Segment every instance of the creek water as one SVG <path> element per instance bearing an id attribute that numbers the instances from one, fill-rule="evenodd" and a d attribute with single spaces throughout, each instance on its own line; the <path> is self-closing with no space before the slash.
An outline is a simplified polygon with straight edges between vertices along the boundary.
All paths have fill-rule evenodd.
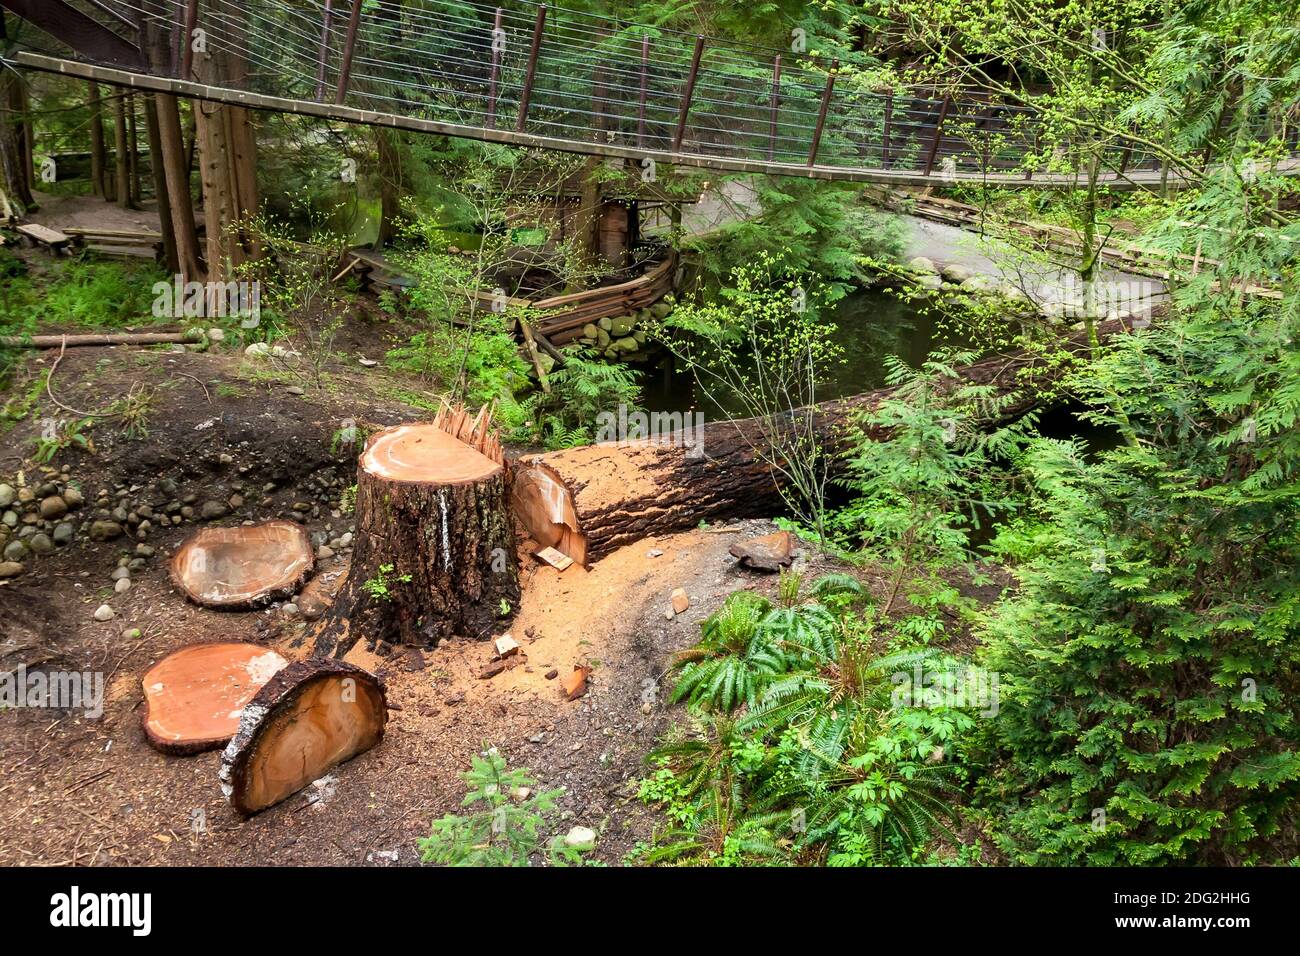
<path id="1" fill-rule="evenodd" d="M 827 369 L 818 387 L 818 401 L 854 395 L 882 387 L 886 384 L 885 356 L 896 356 L 916 368 L 937 346 L 966 344 L 937 336 L 932 317 L 880 289 L 859 289 L 842 298 L 826 317 L 838 327 L 833 339 L 842 351 L 842 361 Z M 664 351 L 656 361 L 645 368 L 642 383 L 642 403 L 648 411 L 679 412 L 701 410 L 707 419 L 744 414 L 744 404 L 733 394 L 702 394 L 689 370 L 680 367 L 672 355 Z M 1063 405 L 1040 410 L 1039 433 L 1050 438 L 1081 438 L 1094 453 L 1114 446 L 1117 436 L 1078 418 L 1079 408 Z"/>

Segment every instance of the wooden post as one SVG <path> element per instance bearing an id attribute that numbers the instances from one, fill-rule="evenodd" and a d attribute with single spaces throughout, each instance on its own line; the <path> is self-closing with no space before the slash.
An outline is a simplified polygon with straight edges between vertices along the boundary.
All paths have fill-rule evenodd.
<path id="1" fill-rule="evenodd" d="M 347 94 L 355 45 L 359 24 L 362 0 L 352 0 L 352 5 L 350 13 L 342 58 L 336 89 L 335 101 L 336 105 L 343 105 Z"/>
<path id="2" fill-rule="evenodd" d="M 497 48 L 497 37 L 502 28 L 503 9 L 498 7 L 495 12 L 491 43 L 491 68 L 489 82 L 489 95 L 486 120 L 485 124 L 488 129 L 494 128 L 498 95 L 498 88 L 501 53 Z"/>
<path id="3" fill-rule="evenodd" d="M 822 135 L 830 101 L 832 96 L 835 77 L 838 66 L 838 58 L 831 63 L 831 68 L 827 75 L 827 79 L 822 98 L 810 150 L 807 164 L 810 168 L 814 166 Z"/>
<path id="4" fill-rule="evenodd" d="M 775 142 L 777 132 L 780 91 L 781 65 L 781 55 L 777 54 L 774 59 L 772 84 L 769 114 L 769 140 L 767 158 L 770 163 L 774 158 Z"/>
<path id="5" fill-rule="evenodd" d="M 679 115 L 672 147 L 674 152 L 680 151 L 686 127 L 688 115 L 700 64 L 705 40 L 704 35 L 697 35 L 690 69 L 683 92 L 679 110 Z"/>
<path id="6" fill-rule="evenodd" d="M 939 116 L 937 121 L 934 136 L 928 154 L 924 173 L 925 177 L 931 175 L 934 164 L 940 144 L 942 133 L 943 124 L 950 107 L 950 95 L 945 95 L 941 105 Z"/>
<path id="7" fill-rule="evenodd" d="M 533 86 L 537 62 L 539 54 L 548 7 L 544 4 L 538 8 L 520 101 L 519 110 L 516 125 L 516 132 L 523 132 L 526 124 Z"/>
<path id="8" fill-rule="evenodd" d="M 885 170 L 890 168 L 890 146 L 893 103 L 893 92 L 891 88 L 885 95 L 885 101 L 882 143 L 882 166 Z"/>
<path id="9" fill-rule="evenodd" d="M 192 79 L 193 55 L 193 34 L 197 25 L 199 0 L 187 0 L 183 35 L 181 39 L 181 79 L 188 80 Z"/>
<path id="10" fill-rule="evenodd" d="M 640 79 L 637 148 L 643 148 L 645 135 L 648 70 L 650 40 L 648 35 L 644 35 L 642 41 Z"/>
<path id="11" fill-rule="evenodd" d="M 1126 170 L 1131 157 L 1132 149 L 1132 143 L 1130 139 L 1122 149 L 1118 171 L 1118 176 L 1123 176 Z"/>
<path id="12" fill-rule="evenodd" d="M 322 35 L 318 59 L 318 68 L 315 98 L 319 103 L 324 101 L 327 76 L 327 67 L 330 48 L 331 33 L 333 17 L 333 0 L 324 0 Z"/>

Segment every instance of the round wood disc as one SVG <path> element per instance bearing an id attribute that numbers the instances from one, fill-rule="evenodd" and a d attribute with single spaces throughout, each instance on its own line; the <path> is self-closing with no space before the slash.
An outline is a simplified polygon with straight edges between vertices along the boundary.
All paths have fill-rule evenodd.
<path id="1" fill-rule="evenodd" d="M 223 746 L 236 733 L 245 706 L 288 662 L 278 653 L 254 644 L 238 642 L 202 644 L 185 647 L 165 657 L 146 672 L 142 679 L 146 709 L 143 726 L 150 744 L 164 753 L 188 754 Z"/>
<path id="2" fill-rule="evenodd" d="M 309 575 L 314 565 L 314 554 L 308 534 L 301 526 L 289 521 L 276 520 L 250 526 L 218 527 L 211 526 L 200 529 L 186 540 L 171 559 L 170 568 L 173 581 L 193 601 L 204 606 L 234 608 L 247 607 L 293 593 Z"/>
<path id="3" fill-rule="evenodd" d="M 369 474 L 393 481 L 448 485 L 472 483 L 488 479 L 503 470 L 501 465 L 434 425 L 428 424 L 399 425 L 379 433 L 370 440 L 361 460 L 361 465 Z"/>

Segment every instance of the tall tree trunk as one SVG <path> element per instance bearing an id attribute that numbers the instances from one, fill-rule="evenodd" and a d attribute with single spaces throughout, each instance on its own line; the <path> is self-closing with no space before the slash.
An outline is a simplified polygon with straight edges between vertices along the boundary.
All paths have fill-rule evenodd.
<path id="1" fill-rule="evenodd" d="M 600 167 L 602 163 L 601 157 L 592 156 L 584 162 L 581 172 L 581 190 L 578 208 L 575 217 L 575 238 L 579 270 L 585 275 L 595 268 L 598 254 L 601 195 Z"/>
<path id="2" fill-rule="evenodd" d="M 88 104 L 90 116 L 90 134 L 91 144 L 90 153 L 92 189 L 95 196 L 106 197 L 108 192 L 105 181 L 106 171 L 106 159 L 102 112 L 102 103 L 98 84 L 93 81 L 88 81 Z"/>
<path id="3" fill-rule="evenodd" d="M 125 96 L 119 96 L 115 101 L 114 152 L 115 180 L 115 198 L 118 205 L 123 208 L 132 208 L 128 146 L 128 132 L 125 109 Z"/>
<path id="4" fill-rule="evenodd" d="M 378 151 L 380 183 L 380 220 L 375 245 L 375 249 L 381 249 L 391 241 L 396 234 L 398 217 L 400 213 L 400 193 L 401 171 L 400 158 L 392 132 L 376 127 L 374 131 Z"/>
<path id="5" fill-rule="evenodd" d="M 142 192 L 136 109 L 136 98 L 134 93 L 129 93 L 126 98 L 126 102 L 128 126 L 128 166 L 130 174 L 131 196 L 133 205 L 140 206 L 143 197 Z"/>
<path id="6" fill-rule="evenodd" d="M 177 239 L 163 157 L 159 116 L 156 98 L 153 94 L 147 94 L 144 99 L 144 108 L 150 155 L 150 164 L 157 204 L 163 248 L 163 264 L 168 271 L 174 274 L 181 273 Z M 183 199 L 188 203 L 188 195 Z"/>
<path id="7" fill-rule="evenodd" d="M 170 94 L 156 94 L 158 116 L 160 156 L 159 161 L 164 173 L 177 260 L 176 272 L 186 281 L 200 281 L 204 275 L 199 251 L 190 183 L 190 177 L 181 130 L 178 100 Z"/>
<path id="8" fill-rule="evenodd" d="M 36 205 L 31 192 L 29 175 L 25 169 L 26 151 L 23 141 L 24 120 L 22 106 L 21 78 L 11 69 L 0 69 L 0 186 L 10 203 L 17 207 L 14 211 L 19 216 Z M 0 10 L 0 46 L 8 36 L 5 22 L 6 14 Z"/>

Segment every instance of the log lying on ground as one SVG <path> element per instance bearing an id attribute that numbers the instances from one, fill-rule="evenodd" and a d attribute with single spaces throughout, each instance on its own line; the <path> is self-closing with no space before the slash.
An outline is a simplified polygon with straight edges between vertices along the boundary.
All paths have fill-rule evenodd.
<path id="1" fill-rule="evenodd" d="M 342 661 L 312 659 L 294 662 L 277 673 L 244 708 L 237 732 L 223 752 L 219 774 L 222 789 L 236 811 L 249 816 L 282 801 L 338 765 L 382 742 L 388 716 L 385 685 L 375 675 Z"/>
<path id="2" fill-rule="evenodd" d="M 143 720 L 143 728 L 148 742 L 161 752 L 174 755 L 193 754 L 225 745 L 235 735 L 244 708 L 277 672 L 289 663 L 275 652 L 254 644 L 237 642 L 204 644 L 182 648 L 162 659 L 143 675 L 142 684 L 146 709 Z"/>
<path id="3" fill-rule="evenodd" d="M 294 593 L 313 571 L 314 554 L 308 534 L 301 526 L 286 520 L 273 520 L 250 526 L 204 527 L 185 540 L 170 561 L 169 570 L 174 584 L 194 603 L 213 608 L 240 609 L 250 608 Z"/>
<path id="4" fill-rule="evenodd" d="M 204 332 L 196 329 L 183 332 L 123 333 L 92 333 L 69 335 L 0 336 L 0 345 L 13 348 L 25 347 L 43 349 L 84 346 L 141 345 L 177 343 L 196 343 L 203 340 Z"/>
<path id="5" fill-rule="evenodd" d="M 516 610 L 520 596 L 514 526 L 508 504 L 508 475 L 501 446 L 491 432 L 487 408 L 472 420 L 463 409 L 444 408 L 433 423 L 402 425 L 377 432 L 368 439 L 358 467 L 355 511 L 357 528 L 351 568 L 330 611 L 316 631 L 315 654 L 342 656 L 360 638 L 429 647 L 452 635 L 485 638 L 498 628 L 503 614 Z"/>
<path id="6" fill-rule="evenodd" d="M 713 422 L 657 439 L 597 444 L 521 458 L 516 469 L 512 499 L 517 520 L 533 539 L 585 565 L 641 538 L 685 531 L 702 522 L 773 515 L 785 509 L 771 467 L 754 450 L 764 446 L 765 423 L 754 419 Z M 1019 415 L 1036 405 L 1043 386 L 1062 374 L 1062 363 L 1044 364 L 1039 353 L 1020 352 L 983 359 L 962 370 L 962 377 L 971 383 L 996 385 L 1001 395 L 1016 395 L 1005 414 Z M 823 452 L 843 448 L 849 425 L 859 413 L 875 408 L 896 390 L 887 388 L 814 406 L 811 423 Z M 1126 328 L 1120 320 L 1098 323 L 1098 337 L 1104 339 Z M 1079 331 L 1063 345 L 1076 353 L 1087 347 L 1086 337 Z M 1026 387 L 1025 374 L 1035 375 L 1033 387 Z"/>

